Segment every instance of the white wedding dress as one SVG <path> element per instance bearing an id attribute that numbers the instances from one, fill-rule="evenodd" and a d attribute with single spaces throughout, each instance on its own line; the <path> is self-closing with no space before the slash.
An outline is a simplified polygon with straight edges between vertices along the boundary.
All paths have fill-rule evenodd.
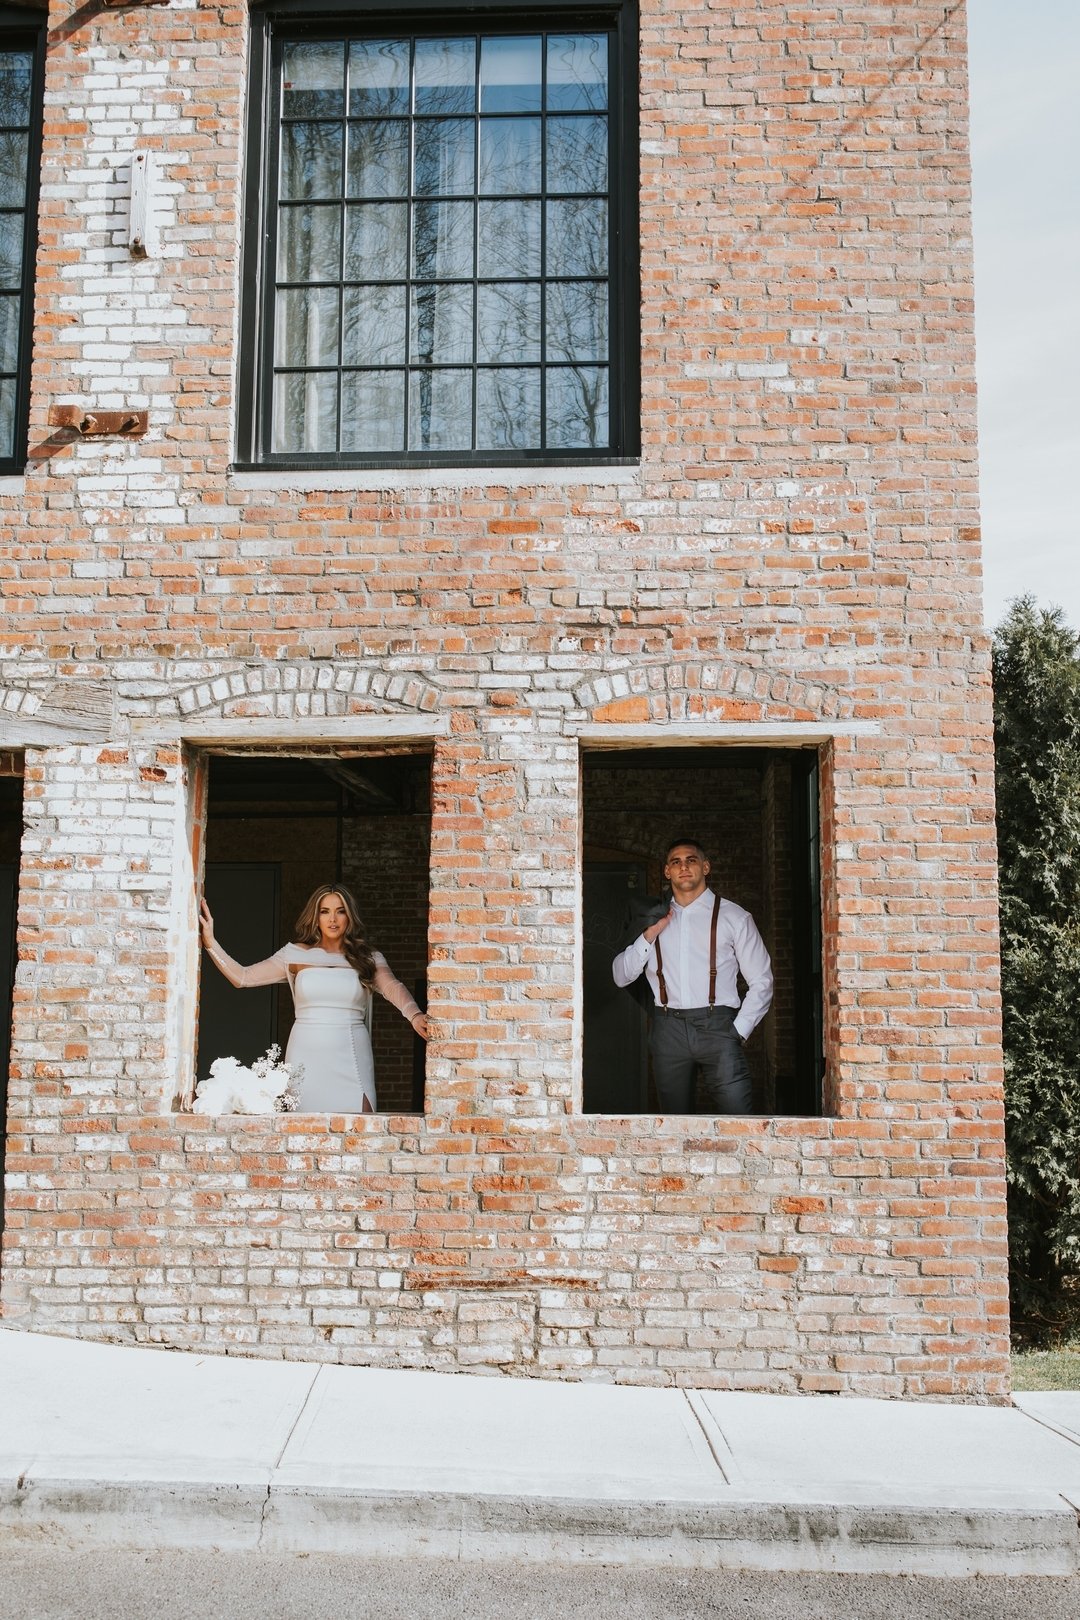
<path id="1" fill-rule="evenodd" d="M 376 1107 L 373 1061 L 368 1024 L 372 996 L 342 954 L 290 943 L 262 962 L 243 968 L 215 943 L 210 956 L 229 981 L 240 989 L 288 982 L 294 998 L 296 1017 L 284 1057 L 289 1066 L 302 1065 L 304 1072 L 298 1086 L 297 1111 L 307 1113 L 359 1113 Z M 374 988 L 410 1021 L 421 1011 L 404 985 L 393 975 L 381 953 L 372 952 L 375 963 Z"/>

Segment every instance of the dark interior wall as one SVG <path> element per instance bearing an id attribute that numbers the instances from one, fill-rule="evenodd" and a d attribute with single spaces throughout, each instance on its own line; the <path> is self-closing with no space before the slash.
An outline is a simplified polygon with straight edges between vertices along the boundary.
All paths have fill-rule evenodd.
<path id="1" fill-rule="evenodd" d="M 345 819 L 342 831 L 342 877 L 358 899 L 369 943 L 384 955 L 392 971 L 424 1007 L 427 952 L 430 828 L 430 814 L 416 813 L 405 816 L 356 816 Z M 395 1007 L 377 996 L 373 1009 L 372 1034 L 378 1108 L 382 1111 L 409 1111 L 412 1107 L 417 1037 Z"/>
<path id="2" fill-rule="evenodd" d="M 23 829 L 23 756 L 16 751 L 0 750 L 0 864 L 18 867 Z"/>
<path id="3" fill-rule="evenodd" d="M 774 974 L 774 997 L 764 1028 L 766 1061 L 762 1105 L 765 1112 L 775 1112 L 777 1097 L 789 1089 L 795 1066 L 795 1045 L 793 895 L 792 826 L 792 773 L 790 760 L 774 752 L 762 776 L 763 881 L 762 912 L 758 922 L 771 954 Z"/>
<path id="4" fill-rule="evenodd" d="M 755 1109 L 765 1114 L 776 1110 L 794 1066 L 794 946 L 792 926 L 792 889 L 791 766 L 780 750 L 646 750 L 585 755 L 583 763 L 584 856 L 585 863 L 637 856 L 647 862 L 649 893 L 661 896 L 663 857 L 673 837 L 687 836 L 699 839 L 711 859 L 710 887 L 752 913 L 772 958 L 775 978 L 774 1005 L 746 1048 L 755 1084 Z M 707 1101 L 699 1096 L 698 1111 L 708 1111 Z"/>
<path id="5" fill-rule="evenodd" d="M 15 938 L 20 854 L 23 829 L 23 762 L 21 753 L 0 750 L 0 1232 L 3 1227 L 3 1200 L 2 1182 L 6 1129 L 7 1097 L 11 1028 L 12 998 L 16 960 Z"/>
<path id="6" fill-rule="evenodd" d="M 278 936 L 271 944 L 268 955 L 292 937 L 293 925 L 310 894 L 324 882 L 335 881 L 338 843 L 337 815 L 317 812 L 310 814 L 260 816 L 212 813 L 208 819 L 206 844 L 207 862 L 274 863 L 280 868 L 280 908 Z M 292 997 L 284 986 L 277 999 L 277 1041 L 283 1051 L 293 1022 Z M 223 947 L 235 955 L 229 940 L 229 918 L 215 917 L 216 933 Z M 204 972 L 213 969 L 204 961 Z"/>

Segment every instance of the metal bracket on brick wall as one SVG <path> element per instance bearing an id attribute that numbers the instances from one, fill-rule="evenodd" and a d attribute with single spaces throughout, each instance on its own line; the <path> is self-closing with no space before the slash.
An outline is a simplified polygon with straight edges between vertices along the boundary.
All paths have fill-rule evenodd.
<path id="1" fill-rule="evenodd" d="M 112 9 L 136 9 L 152 5 L 168 4 L 168 0 L 103 0 L 105 7 Z"/>
<path id="2" fill-rule="evenodd" d="M 129 439 L 144 435 L 148 428 L 148 410 L 93 410 L 77 405 L 55 405 L 50 407 L 48 420 L 51 427 L 68 429 L 84 437 L 121 436 Z"/>
<path id="3" fill-rule="evenodd" d="M 150 151 L 133 152 L 131 164 L 128 239 L 129 251 L 134 258 L 154 257 L 157 253 L 158 243 L 154 206 L 155 178 L 154 155 Z"/>

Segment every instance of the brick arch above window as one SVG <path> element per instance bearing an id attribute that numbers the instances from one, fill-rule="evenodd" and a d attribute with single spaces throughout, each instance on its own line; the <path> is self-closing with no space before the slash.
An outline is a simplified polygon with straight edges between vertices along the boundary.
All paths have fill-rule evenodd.
<path id="1" fill-rule="evenodd" d="M 855 717 L 855 701 L 832 684 L 734 663 L 691 662 L 672 663 L 665 661 L 591 677 L 574 688 L 577 703 L 594 721 L 631 722 L 664 722 L 699 719 L 748 722 L 845 720 Z"/>
<path id="2" fill-rule="evenodd" d="M 442 694 L 435 686 L 413 672 L 372 670 L 351 663 L 277 664 L 265 666 L 243 666 L 208 677 L 176 690 L 173 700 L 182 719 L 197 717 L 244 718 L 292 718 L 347 715 L 368 712 L 435 712 L 441 705 Z"/>

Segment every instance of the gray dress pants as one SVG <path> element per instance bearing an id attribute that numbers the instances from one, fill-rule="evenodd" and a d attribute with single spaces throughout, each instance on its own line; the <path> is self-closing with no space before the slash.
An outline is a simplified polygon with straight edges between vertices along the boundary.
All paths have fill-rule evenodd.
<path id="1" fill-rule="evenodd" d="M 692 1112 L 696 1071 L 700 1069 L 702 1080 L 715 1114 L 748 1114 L 752 1112 L 752 1079 L 741 1039 L 733 1026 L 737 1009 L 719 1005 L 709 1008 L 677 1010 L 654 1009 L 650 1028 L 650 1050 L 660 1112 L 668 1114 L 684 1114 Z"/>

